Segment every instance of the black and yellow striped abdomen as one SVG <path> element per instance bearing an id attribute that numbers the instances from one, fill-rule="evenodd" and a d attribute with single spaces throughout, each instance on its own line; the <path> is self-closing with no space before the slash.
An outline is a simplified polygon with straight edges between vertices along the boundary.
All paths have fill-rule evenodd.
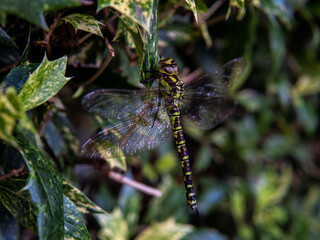
<path id="1" fill-rule="evenodd" d="M 178 104 L 175 104 L 167 106 L 167 110 L 171 119 L 172 129 L 174 137 L 175 142 L 177 149 L 181 165 L 184 177 L 184 181 L 186 190 L 186 195 L 187 201 L 192 210 L 198 211 L 197 208 L 195 194 L 192 182 L 192 176 L 189 158 L 184 137 L 182 126 L 180 119 L 180 112 Z"/>
<path id="2" fill-rule="evenodd" d="M 169 116 L 171 120 L 172 129 L 176 146 L 177 148 L 180 161 L 184 177 L 184 181 L 186 189 L 186 195 L 189 206 L 198 213 L 196 202 L 195 194 L 192 182 L 192 176 L 189 158 L 186 145 L 184 136 L 180 117 L 181 115 L 180 108 L 179 104 L 183 98 L 185 87 L 185 85 L 178 75 L 178 69 L 176 64 L 174 60 L 167 58 L 165 59 L 161 59 L 160 62 L 159 71 L 161 74 L 160 84 L 163 90 L 162 93 L 166 99 L 166 108 Z"/>

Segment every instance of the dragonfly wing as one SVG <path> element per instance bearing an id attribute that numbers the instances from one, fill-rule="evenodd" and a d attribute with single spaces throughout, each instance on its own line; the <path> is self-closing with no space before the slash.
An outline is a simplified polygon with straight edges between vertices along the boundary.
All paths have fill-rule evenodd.
<path id="1" fill-rule="evenodd" d="M 132 117 L 122 123 L 109 127 L 98 133 L 88 140 L 83 146 L 81 151 L 85 157 L 94 158 L 115 158 L 124 157 L 127 155 L 133 155 L 154 149 L 160 146 L 167 140 L 170 135 L 170 123 L 168 115 L 164 107 L 162 107 L 158 110 L 150 106 L 150 108 L 133 118 Z"/>
<path id="2" fill-rule="evenodd" d="M 237 81 L 245 69 L 246 63 L 245 58 L 236 58 L 224 65 L 220 70 L 207 74 L 205 74 L 187 84 L 182 105 L 182 111 L 183 115 L 182 119 L 184 123 L 203 129 L 207 129 L 212 128 L 226 119 L 234 112 L 236 104 L 232 97 L 228 95 L 229 87 Z"/>
<path id="3" fill-rule="evenodd" d="M 224 95 L 228 92 L 229 87 L 233 85 L 241 76 L 246 66 L 246 60 L 243 58 L 236 58 L 227 63 L 218 70 L 210 73 L 201 75 L 200 77 L 192 81 L 186 85 L 186 89 L 185 96 L 186 98 L 191 97 L 213 97 L 217 96 Z"/>
<path id="4" fill-rule="evenodd" d="M 145 106 L 146 101 L 153 102 L 159 102 L 159 93 L 158 89 L 148 89 L 132 90 L 110 89 L 101 89 L 88 93 L 82 100 L 82 107 L 86 110 L 91 113 L 97 114 L 104 117 L 114 119 L 128 119 L 128 116 L 135 114 L 139 114 Z"/>
<path id="5" fill-rule="evenodd" d="M 194 100 L 188 99 L 183 102 L 182 110 L 182 122 L 187 125 L 201 129 L 209 129 L 214 127 L 225 120 L 234 112 L 236 104 L 232 97 L 228 95 L 223 95 L 223 96 L 207 98 L 195 98 Z"/>

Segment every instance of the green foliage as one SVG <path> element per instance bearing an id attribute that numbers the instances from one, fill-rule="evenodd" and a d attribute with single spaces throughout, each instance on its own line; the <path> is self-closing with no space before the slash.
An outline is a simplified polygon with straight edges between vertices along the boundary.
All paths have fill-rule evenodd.
<path id="1" fill-rule="evenodd" d="M 67 7 L 74 7 L 79 6 L 78 2 L 74 0 L 35 0 L 31 1 L 27 0 L 19 0 L 14 2 L 14 5 L 11 0 L 2 0 L 0 8 L 0 23 L 5 23 L 5 18 L 7 14 L 13 14 L 25 19 L 36 25 L 45 29 L 48 29 L 45 19 L 43 15 L 44 11 L 49 11 L 66 8 Z"/>
<path id="2" fill-rule="evenodd" d="M 99 24 L 102 24 L 91 16 L 88 15 L 75 13 L 76 14 L 71 14 L 62 18 L 61 20 L 63 20 L 66 22 L 70 23 L 75 29 L 75 31 L 79 30 L 85 31 L 90 33 L 95 34 L 101 37 L 103 37 L 100 29 Z"/>
<path id="3" fill-rule="evenodd" d="M 22 238 L 29 234 L 25 227 L 42 239 L 197 239 L 318 239 L 320 226 L 318 208 L 320 201 L 319 174 L 319 124 L 320 60 L 319 56 L 320 34 L 320 3 L 316 1 L 245 1 L 241 0 L 219 1 L 157 1 L 123 1 L 99 0 L 96 7 L 75 8 L 86 1 L 62 0 L 22 0 L 16 1 L 2 0 L 0 7 L 0 137 L 0 239 L 18 239 L 18 227 Z M 113 122 L 109 119 L 93 118 L 80 109 L 81 94 L 100 88 L 112 88 L 129 89 L 142 86 L 140 81 L 155 77 L 154 72 L 144 71 L 157 69 L 160 56 L 175 58 L 184 81 L 189 81 L 203 72 L 211 72 L 237 56 L 246 58 L 247 66 L 242 78 L 234 84 L 230 93 L 239 104 L 232 118 L 211 131 L 203 132 L 185 125 L 186 141 L 190 156 L 200 216 L 192 215 L 186 205 L 182 175 L 174 145 L 170 140 L 159 149 L 135 157 L 114 159 L 84 159 L 79 152 L 80 145 L 94 133 Z M 128 171 L 124 177 L 112 178 L 110 172 L 115 169 Z M 156 188 L 161 191 L 161 196 L 156 197 Z M 150 81 L 145 86 L 158 85 Z M 152 186 L 151 190 L 145 186 L 138 183 Z M 131 187 L 136 186 L 141 192 Z"/>

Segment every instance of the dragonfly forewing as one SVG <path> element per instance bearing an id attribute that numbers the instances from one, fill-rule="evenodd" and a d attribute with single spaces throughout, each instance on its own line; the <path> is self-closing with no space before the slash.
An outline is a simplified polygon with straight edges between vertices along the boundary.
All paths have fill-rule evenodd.
<path id="1" fill-rule="evenodd" d="M 156 89 L 125 90 L 117 89 L 101 89 L 92 92 L 88 94 L 84 97 L 82 101 L 82 105 L 84 109 L 91 113 L 97 114 L 104 117 L 114 119 L 125 120 L 133 114 L 139 114 L 143 109 L 147 103 L 155 104 L 153 105 L 158 107 L 159 97 L 159 91 Z"/>
<path id="2" fill-rule="evenodd" d="M 126 156 L 134 155 L 157 148 L 165 142 L 171 134 L 170 121 L 168 116 L 164 107 L 160 108 L 158 110 L 151 105 L 146 104 L 144 109 L 138 114 L 131 113 L 126 121 L 109 127 L 98 133 L 88 140 L 83 146 L 81 151 L 84 156 L 91 158 L 102 158 L 106 159 L 115 158 L 122 158 Z"/>

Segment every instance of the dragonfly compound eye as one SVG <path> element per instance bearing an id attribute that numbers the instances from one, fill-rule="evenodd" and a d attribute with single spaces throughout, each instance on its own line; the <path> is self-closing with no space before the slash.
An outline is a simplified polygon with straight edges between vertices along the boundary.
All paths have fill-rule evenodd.
<path id="1" fill-rule="evenodd" d="M 174 74 L 178 74 L 178 67 L 175 65 L 167 65 L 169 66 L 165 66 L 164 69 L 165 72 L 170 75 Z"/>

